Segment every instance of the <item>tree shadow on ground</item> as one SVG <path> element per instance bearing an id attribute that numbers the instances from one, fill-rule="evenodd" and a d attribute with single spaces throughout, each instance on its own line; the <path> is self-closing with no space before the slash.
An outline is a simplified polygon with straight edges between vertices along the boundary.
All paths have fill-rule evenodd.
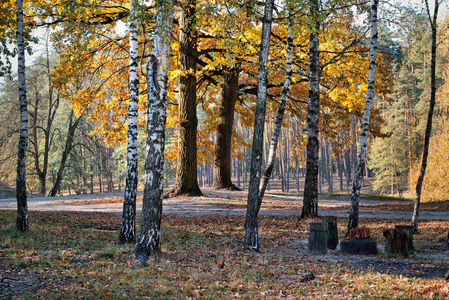
<path id="1" fill-rule="evenodd" d="M 428 279 L 443 278 L 448 270 L 447 268 L 429 266 L 425 263 L 401 262 L 396 261 L 374 260 L 366 260 L 362 260 L 352 263 L 363 270 L 372 270 L 379 273 L 383 274 L 394 275 L 400 275 L 413 278 L 424 278 Z"/>

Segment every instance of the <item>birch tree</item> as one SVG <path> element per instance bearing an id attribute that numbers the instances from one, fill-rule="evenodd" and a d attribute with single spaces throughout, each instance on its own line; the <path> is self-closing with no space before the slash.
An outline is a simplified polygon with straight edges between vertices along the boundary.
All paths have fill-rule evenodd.
<path id="1" fill-rule="evenodd" d="M 143 205 L 139 231 L 138 241 L 136 247 L 136 257 L 141 261 L 141 265 L 145 266 L 149 255 L 160 253 L 161 249 L 160 245 L 163 192 L 163 175 L 164 159 L 165 137 L 165 129 L 167 110 L 167 87 L 169 60 L 171 29 L 173 10 L 173 4 L 171 0 L 160 0 L 157 4 L 157 14 L 152 53 L 149 61 L 147 65 L 148 115 L 147 127 L 147 141 L 145 161 L 145 169 Z"/>
<path id="2" fill-rule="evenodd" d="M 320 90 L 319 88 L 321 75 L 321 69 L 319 63 L 319 32 L 320 28 L 319 15 L 319 0 L 310 0 L 310 13 L 312 20 L 312 26 L 310 35 L 309 54 L 309 94 L 307 120 L 307 149 L 306 174 L 301 218 L 313 218 L 318 216 L 318 165 L 319 143 L 318 139 L 319 135 L 319 126 L 318 128 L 319 112 Z"/>
<path id="3" fill-rule="evenodd" d="M 16 32 L 18 60 L 18 84 L 20 108 L 20 135 L 18 147 L 17 172 L 16 185 L 17 209 L 17 218 L 16 227 L 18 231 L 28 231 L 28 212 L 27 205 L 26 182 L 26 153 L 28 142 L 28 118 L 26 92 L 25 75 L 25 54 L 24 33 L 23 10 L 23 0 L 16 0 Z"/>
<path id="4" fill-rule="evenodd" d="M 260 47 L 259 62 L 257 80 L 258 78 L 258 87 L 257 100 L 255 112 L 255 118 L 251 157 L 250 178 L 248 193 L 245 227 L 245 248 L 259 251 L 258 246 L 258 214 L 260 207 L 259 188 L 261 173 L 261 167 L 263 156 L 264 128 L 266 107 L 267 89 L 267 69 L 271 30 L 274 0 L 267 0 L 265 4 L 264 15 L 262 22 L 262 35 Z"/>
<path id="5" fill-rule="evenodd" d="M 433 115 L 436 99 L 436 49 L 437 45 L 436 41 L 437 35 L 437 18 L 440 2 L 435 0 L 433 16 L 431 16 L 429 6 L 428 0 L 425 0 L 426 10 L 431 28 L 432 34 L 431 57 L 431 85 L 430 104 L 426 126 L 423 152 L 422 157 L 422 162 L 420 172 L 416 186 L 416 191 L 413 216 L 411 224 L 413 227 L 416 233 L 418 229 L 418 221 L 420 205 L 422 187 L 427 165 L 431 131 L 432 131 L 432 123 Z"/>
<path id="6" fill-rule="evenodd" d="M 368 81 L 367 90 L 365 98 L 365 104 L 361 127 L 360 136 L 358 159 L 356 173 L 354 177 L 351 198 L 351 204 L 348 222 L 347 231 L 358 227 L 359 213 L 359 201 L 361 185 L 363 175 L 363 171 L 365 167 L 367 144 L 369 124 L 370 122 L 371 109 L 373 101 L 376 66 L 376 62 L 378 42 L 377 20 L 378 0 L 373 0 L 371 8 L 371 38 L 369 62 Z"/>
<path id="7" fill-rule="evenodd" d="M 271 140 L 266 169 L 265 169 L 261 184 L 260 183 L 259 199 L 259 203 L 261 203 L 270 178 L 272 174 L 272 172 L 275 162 L 276 153 L 279 137 L 281 130 L 285 112 L 288 95 L 290 88 L 292 73 L 292 62 L 293 44 L 293 40 L 292 33 L 294 24 L 292 19 L 291 12 L 289 12 L 289 17 L 287 44 L 286 70 L 286 74 L 284 84 L 281 95 L 281 102 L 278 108 L 276 119 L 272 136 Z"/>
<path id="8" fill-rule="evenodd" d="M 138 57 L 138 20 L 137 18 L 138 0 L 131 0 L 130 7 L 129 27 L 130 41 L 130 55 L 129 78 L 129 93 L 128 116 L 127 151 L 127 160 L 126 181 L 122 217 L 122 223 L 119 238 L 119 244 L 131 243 L 135 243 L 135 220 L 136 210 L 137 174 L 137 122 L 138 106 L 139 90 Z"/>

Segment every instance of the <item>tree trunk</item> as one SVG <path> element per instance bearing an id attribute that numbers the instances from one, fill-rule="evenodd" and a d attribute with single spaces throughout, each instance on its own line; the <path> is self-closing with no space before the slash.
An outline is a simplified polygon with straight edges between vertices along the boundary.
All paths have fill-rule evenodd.
<path id="1" fill-rule="evenodd" d="M 68 130 L 65 147 L 62 156 L 56 179 L 54 185 L 49 194 L 49 196 L 53 197 L 57 194 L 60 189 L 60 185 L 62 180 L 64 170 L 66 161 L 70 152 L 72 149 L 73 142 L 74 138 L 74 134 L 77 127 L 81 119 L 81 117 L 78 118 L 74 117 L 76 118 L 74 122 L 73 121 L 74 112 L 72 111 L 71 110 L 69 125 Z"/>
<path id="2" fill-rule="evenodd" d="M 31 118 L 31 127 L 30 144 L 31 144 L 34 161 L 34 168 L 37 176 L 40 183 L 39 188 L 39 194 L 45 196 L 45 177 L 40 167 L 40 162 L 39 160 L 40 152 L 38 136 L 37 130 L 38 131 L 37 117 L 39 114 L 38 107 L 41 106 L 40 99 L 41 101 L 41 96 L 37 89 L 37 87 L 35 84 L 35 98 L 32 104 L 30 100 L 30 105 L 33 109 L 31 113 L 29 114 Z"/>
<path id="3" fill-rule="evenodd" d="M 271 30 L 273 6 L 274 6 L 274 0 L 269 0 L 265 2 L 264 16 L 262 23 L 262 36 L 261 40 L 258 73 L 258 90 L 255 114 L 255 119 L 251 158 L 250 180 L 249 184 L 245 228 L 245 248 L 259 251 L 258 244 L 258 213 L 261 205 L 259 191 L 261 167 L 263 155 L 264 130 L 267 90 L 267 69 Z"/>
<path id="4" fill-rule="evenodd" d="M 141 265 L 145 266 L 149 255 L 160 253 L 162 208 L 163 194 L 163 180 L 165 137 L 165 130 L 167 110 L 167 90 L 172 14 L 173 5 L 172 1 L 162 0 L 158 2 L 156 24 L 152 53 L 147 66 L 148 113 L 146 153 L 145 160 L 145 180 L 142 213 L 139 231 L 138 241 L 136 247 L 136 257 L 141 260 Z"/>
<path id="5" fill-rule="evenodd" d="M 345 153 L 344 163 L 345 167 L 346 184 L 346 188 L 349 193 L 349 187 L 351 180 L 352 176 L 351 169 L 350 149 L 348 149 Z"/>
<path id="6" fill-rule="evenodd" d="M 359 200 L 362 177 L 363 177 L 363 171 L 365 164 L 367 145 L 368 132 L 369 126 L 372 103 L 373 102 L 376 64 L 378 34 L 377 29 L 377 18 L 378 0 L 374 0 L 371 9 L 371 39 L 369 63 L 368 82 L 367 90 L 365 100 L 365 104 L 360 134 L 359 151 L 357 167 L 356 173 L 353 181 L 353 185 L 351 197 L 351 204 L 347 229 L 347 233 L 351 229 L 358 227 L 359 215 Z"/>
<path id="7" fill-rule="evenodd" d="M 127 161 L 126 180 L 122 216 L 122 223 L 119 238 L 119 244 L 128 244 L 135 243 L 136 235 L 135 223 L 136 209 L 136 197 L 138 180 L 137 173 L 137 127 L 138 111 L 139 89 L 139 78 L 138 61 L 139 57 L 138 48 L 138 2 L 135 0 L 131 0 L 130 7 L 130 19 L 129 23 L 130 45 L 129 87 L 128 121 L 127 144 Z"/>
<path id="8" fill-rule="evenodd" d="M 328 193 L 333 193 L 333 179 L 332 175 L 333 171 L 332 158 L 331 153 L 332 151 L 328 141 L 327 140 L 325 144 L 326 146 L 326 161 L 327 169 L 326 167 L 327 172 L 328 186 Z"/>
<path id="9" fill-rule="evenodd" d="M 17 16 L 16 23 L 17 27 L 16 32 L 18 55 L 18 86 L 20 106 L 20 135 L 18 147 L 17 172 L 16 185 L 17 209 L 17 218 L 16 227 L 19 232 L 28 231 L 28 212 L 27 205 L 26 182 L 26 151 L 28 144 L 28 118 L 26 92 L 25 73 L 25 54 L 24 35 L 23 12 L 23 0 L 17 0 Z"/>
<path id="10" fill-rule="evenodd" d="M 422 157 L 422 163 L 420 172 L 416 186 L 416 193 L 415 198 L 414 211 L 411 224 L 415 233 L 418 231 L 418 221 L 422 188 L 422 186 L 426 170 L 429 149 L 431 130 L 432 132 L 432 123 L 433 115 L 436 99 L 436 51 L 437 43 L 436 45 L 437 33 L 437 18 L 439 6 L 439 1 L 435 0 L 435 6 L 434 8 L 433 19 L 430 15 L 428 0 L 425 0 L 426 8 L 428 15 L 432 31 L 432 46 L 431 51 L 432 55 L 431 60 L 431 89 L 430 104 L 427 121 L 425 134 L 424 147 Z"/>
<path id="11" fill-rule="evenodd" d="M 311 0 L 310 5 L 311 15 L 313 15 L 313 27 L 310 35 L 309 58 L 309 95 L 307 121 L 307 132 L 308 136 L 307 145 L 307 150 L 306 173 L 302 211 L 301 218 L 314 218 L 318 216 L 318 166 L 319 144 L 318 138 L 319 136 L 319 103 L 320 97 L 319 86 L 321 74 L 319 63 L 319 35 L 320 24 L 317 15 L 319 11 L 319 0 Z"/>
<path id="12" fill-rule="evenodd" d="M 286 72 L 285 80 L 281 96 L 281 101 L 277 113 L 273 131 L 271 139 L 267 163 L 260 186 L 259 198 L 259 202 L 261 203 L 270 178 L 271 177 L 273 168 L 275 163 L 276 151 L 279 138 L 282 127 L 283 120 L 291 82 L 292 70 L 292 63 L 293 41 L 292 35 L 293 25 L 293 20 L 289 12 L 289 22 L 287 42 Z"/>
<path id="13" fill-rule="evenodd" d="M 219 110 L 219 114 L 217 132 L 215 147 L 213 186 L 214 189 L 228 188 L 237 189 L 231 179 L 231 156 L 232 132 L 234 121 L 234 110 L 238 95 L 237 89 L 238 83 L 238 71 L 233 69 L 229 70 L 226 70 L 223 77 L 222 92 L 222 98 Z"/>
<path id="14" fill-rule="evenodd" d="M 337 174 L 340 182 L 340 192 L 344 191 L 343 190 L 343 172 L 341 158 L 338 154 L 336 157 L 337 170 Z"/>
<path id="15" fill-rule="evenodd" d="M 179 105 L 178 110 L 179 114 L 180 126 L 178 142 L 178 153 L 176 179 L 174 187 L 166 196 L 172 197 L 180 195 L 197 196 L 201 196 L 202 193 L 198 185 L 197 172 L 197 128 L 198 122 L 196 112 L 196 74 L 197 67 L 195 54 L 197 45 L 196 16 L 196 0 L 180 0 L 181 9 L 179 20 L 179 69 L 182 73 L 179 80 Z"/>

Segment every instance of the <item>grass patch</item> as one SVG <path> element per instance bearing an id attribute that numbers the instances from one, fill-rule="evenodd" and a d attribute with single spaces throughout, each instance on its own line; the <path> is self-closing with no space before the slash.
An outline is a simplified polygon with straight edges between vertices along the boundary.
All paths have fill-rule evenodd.
<path id="1" fill-rule="evenodd" d="M 260 241 L 262 253 L 245 252 L 242 248 L 244 216 L 216 216 L 184 217 L 164 215 L 162 233 L 162 254 L 157 257 L 151 257 L 147 268 L 140 268 L 133 254 L 133 245 L 118 246 L 118 231 L 108 229 L 120 227 L 120 217 L 114 214 L 58 213 L 30 212 L 30 231 L 18 234 L 14 228 L 15 212 L 0 210 L 0 298 L 28 298 L 51 299 L 55 298 L 136 299 L 181 299 L 194 298 L 215 299 L 219 298 L 276 299 L 283 297 L 290 299 L 304 299 L 395 298 L 399 299 L 418 298 L 446 298 L 449 294 L 447 284 L 443 278 L 414 278 L 396 275 L 393 271 L 381 272 L 360 268 L 351 262 L 355 258 L 343 255 L 311 256 L 306 254 L 308 230 L 308 222 L 298 222 L 297 216 L 261 217 L 259 224 Z M 421 234 L 415 236 L 415 245 L 419 251 L 445 244 L 438 241 L 446 233 L 449 222 L 421 222 Z M 371 220 L 361 219 L 361 225 L 370 226 L 372 236 L 381 242 L 381 229 L 393 226 L 394 221 L 379 219 Z M 312 272 L 318 278 L 308 282 L 301 282 L 302 276 Z M 339 221 L 339 232 L 342 239 L 347 220 L 342 217 Z M 398 259 L 382 255 L 372 259 L 387 261 Z M 431 268 L 438 264 L 430 263 Z"/>

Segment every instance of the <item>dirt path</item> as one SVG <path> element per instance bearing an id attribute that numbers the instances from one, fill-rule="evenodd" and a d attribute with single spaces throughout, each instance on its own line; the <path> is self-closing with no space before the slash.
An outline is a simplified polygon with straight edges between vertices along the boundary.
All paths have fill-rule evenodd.
<path id="1" fill-rule="evenodd" d="M 244 215 L 246 211 L 246 203 L 247 191 L 216 190 L 208 188 L 203 188 L 204 197 L 180 197 L 169 199 L 165 199 L 163 208 L 164 214 L 174 214 L 184 216 L 219 215 Z M 90 212 L 102 212 L 121 213 L 123 193 L 109 193 L 103 194 L 83 195 L 47 198 L 28 198 L 29 211 Z M 302 195 L 296 194 L 267 193 L 261 208 L 260 215 L 280 216 L 287 215 L 301 215 Z M 348 217 L 348 212 L 347 208 L 350 200 L 348 196 L 332 196 L 320 195 L 319 210 L 320 215 L 334 215 L 338 217 Z M 369 210 L 360 210 L 360 218 L 412 219 L 412 212 L 402 211 Z M 421 211 L 420 220 L 449 220 L 449 213 L 438 211 Z M 16 199 L 0 199 L 0 209 L 16 210 Z M 368 206 L 383 203 L 398 203 L 400 202 L 362 199 L 360 203 Z M 137 200 L 138 217 L 140 215 L 142 201 Z M 142 196 L 142 192 L 138 192 L 138 196 Z"/>

